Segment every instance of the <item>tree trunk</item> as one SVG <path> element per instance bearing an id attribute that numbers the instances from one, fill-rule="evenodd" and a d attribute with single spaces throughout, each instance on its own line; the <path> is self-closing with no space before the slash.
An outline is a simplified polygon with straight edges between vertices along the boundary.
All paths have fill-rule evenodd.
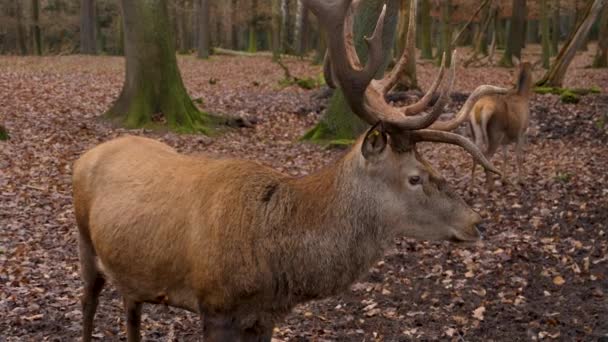
<path id="1" fill-rule="evenodd" d="M 548 0 L 540 0 L 541 10 L 541 28 L 542 50 L 542 63 L 544 68 L 548 69 L 550 65 L 551 48 L 550 45 L 551 45 L 550 40 L 551 42 L 549 23 L 549 11 L 547 3 Z"/>
<path id="2" fill-rule="evenodd" d="M 251 0 L 251 19 L 249 24 L 248 39 L 248 52 L 257 52 L 257 19 L 258 0 Z"/>
<path id="3" fill-rule="evenodd" d="M 230 32 L 231 30 L 230 43 L 230 48 L 234 50 L 238 49 L 238 38 L 237 15 L 237 8 L 238 3 L 236 2 L 239 0 L 231 0 L 230 5 L 230 23 L 231 27 Z"/>
<path id="4" fill-rule="evenodd" d="M 406 72 L 401 74 L 398 82 L 396 86 L 396 90 L 402 91 L 410 89 L 418 89 L 416 70 L 416 51 L 414 44 L 408 54 L 408 60 Z M 409 2 L 414 0 L 401 0 L 401 7 L 399 13 L 398 33 L 396 55 L 399 59 L 405 48 L 408 30 L 410 11 Z"/>
<path id="5" fill-rule="evenodd" d="M 280 57 L 281 51 L 281 21 L 280 0 L 271 0 L 272 22 L 271 24 L 272 28 L 272 43 L 271 41 L 273 56 L 273 61 L 277 62 Z"/>
<path id="6" fill-rule="evenodd" d="M 440 40 L 440 45 L 437 52 L 436 58 L 438 64 L 440 64 L 444 53 L 446 54 L 446 66 L 449 66 L 451 62 L 451 54 L 452 30 L 452 26 L 450 21 L 451 15 L 451 0 L 440 0 L 441 29 Z"/>
<path id="7" fill-rule="evenodd" d="M 487 37 L 494 12 L 492 1 L 490 1 L 484 8 L 481 16 L 480 23 L 476 32 L 474 39 L 474 48 L 475 54 L 480 54 L 486 56 L 488 53 L 488 48 Z"/>
<path id="8" fill-rule="evenodd" d="M 560 8 L 559 4 L 560 4 L 559 0 L 552 1 L 553 5 L 552 12 L 552 19 L 551 46 L 551 56 L 556 56 L 559 50 L 560 28 Z"/>
<path id="9" fill-rule="evenodd" d="M 81 53 L 94 55 L 97 54 L 96 31 L 96 17 L 95 0 L 81 0 L 80 17 L 80 49 Z"/>
<path id="10" fill-rule="evenodd" d="M 289 8 L 289 0 L 281 0 L 281 16 L 282 20 L 281 27 L 281 37 L 282 53 L 288 53 L 292 50 L 290 48 L 289 37 L 289 15 L 290 17 Z"/>
<path id="11" fill-rule="evenodd" d="M 210 54 L 210 36 L 209 32 L 210 27 L 209 16 L 209 10 L 210 0 L 195 0 L 198 4 L 198 8 L 197 19 L 198 25 L 197 29 L 198 33 L 197 54 L 198 58 L 208 59 Z"/>
<path id="12" fill-rule="evenodd" d="M 512 14 L 510 27 L 508 40 L 505 52 L 501 61 L 500 60 L 500 65 L 506 67 L 513 67 L 513 62 L 512 57 L 514 56 L 521 60 L 521 52 L 524 42 L 525 33 L 524 29 L 526 14 L 526 0 L 513 0 L 512 5 Z"/>
<path id="13" fill-rule="evenodd" d="M 364 130 L 368 126 L 359 117 L 352 113 L 341 91 L 337 88 L 330 101 L 329 106 L 320 122 L 312 129 L 306 133 L 303 139 L 317 141 L 346 140 L 353 139 Z M 362 63 L 365 63 L 367 56 L 367 47 L 363 39 L 364 36 L 370 36 L 373 31 L 384 2 L 384 0 L 367 0 L 361 2 L 354 23 L 354 34 L 355 46 Z M 383 75 L 391 56 L 390 52 L 393 46 L 395 35 L 399 5 L 398 1 L 390 1 L 388 5 L 383 34 L 383 38 L 384 50 L 386 58 L 385 64 L 379 72 L 379 76 Z"/>
<path id="14" fill-rule="evenodd" d="M 31 26 L 32 42 L 33 50 L 36 55 L 42 55 L 41 36 L 40 26 L 39 21 L 39 0 L 31 0 L 31 22 L 32 20 Z"/>
<path id="15" fill-rule="evenodd" d="M 186 91 L 177 65 L 173 35 L 169 19 L 166 0 L 122 0 L 125 39 L 126 69 L 125 81 L 121 94 L 106 116 L 131 128 L 140 127 L 151 124 L 154 116 L 160 113 L 171 129 L 184 132 L 201 132 L 208 133 L 214 124 L 218 123 L 218 119 L 201 112 L 196 108 Z"/>
<path id="16" fill-rule="evenodd" d="M 594 0 L 587 8 L 583 19 L 572 38 L 563 46 L 557 58 L 551 68 L 537 84 L 539 86 L 561 87 L 568 67 L 574 58 L 577 51 L 586 39 L 587 36 L 593 24 L 602 10 L 602 6 L 605 6 L 607 0 Z"/>
<path id="17" fill-rule="evenodd" d="M 432 34 L 432 19 L 430 15 L 430 7 L 429 0 L 420 0 L 420 15 L 421 27 L 420 31 L 421 41 L 421 59 L 433 59 Z"/>
<path id="18" fill-rule="evenodd" d="M 305 53 L 306 47 L 306 40 L 308 25 L 308 10 L 306 6 L 302 0 L 297 0 L 296 22 L 294 34 L 294 39 L 296 46 L 296 54 L 301 56 Z"/>
<path id="19" fill-rule="evenodd" d="M 526 33 L 526 43 L 531 44 L 535 44 L 539 42 L 538 38 L 539 36 L 539 21 L 535 19 L 529 19 L 531 20 L 527 20 Z"/>
<path id="20" fill-rule="evenodd" d="M 27 49 L 25 29 L 23 23 L 23 16 L 21 4 L 21 0 L 14 0 L 14 7 L 16 22 L 17 44 L 19 51 L 21 55 L 27 55 Z"/>
<path id="21" fill-rule="evenodd" d="M 179 52 L 183 54 L 187 53 L 189 49 L 188 42 L 188 7 L 187 9 L 188 4 L 188 0 L 180 0 L 176 18 L 178 30 Z"/>
<path id="22" fill-rule="evenodd" d="M 608 6 L 604 6 L 599 23 L 599 34 L 598 45 L 595 58 L 594 56 L 593 67 L 598 68 L 604 68 L 608 67 Z"/>

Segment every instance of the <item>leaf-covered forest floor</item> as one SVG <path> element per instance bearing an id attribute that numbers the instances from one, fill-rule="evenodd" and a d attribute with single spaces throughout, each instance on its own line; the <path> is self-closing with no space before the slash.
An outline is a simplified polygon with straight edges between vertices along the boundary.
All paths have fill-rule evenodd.
<path id="1" fill-rule="evenodd" d="M 578 105 L 562 104 L 556 95 L 534 96 L 531 106 L 532 122 L 525 167 L 524 187 L 499 186 L 489 194 L 482 188 L 483 176 L 479 170 L 476 185 L 469 187 L 471 159 L 457 148 L 425 144 L 422 152 L 484 217 L 487 229 L 483 242 L 473 246 L 459 246 L 444 242 L 418 242 L 400 237 L 381 260 L 344 295 L 299 306 L 275 330 L 275 339 L 292 341 L 361 340 L 402 340 L 507 341 L 545 339 L 594 341 L 608 332 L 608 125 L 601 117 L 608 112 L 608 70 L 584 69 L 591 62 L 588 55 L 577 57 L 565 83 L 571 87 L 601 86 L 603 94 L 586 96 Z M 0 341 L 66 341 L 78 339 L 81 327 L 80 303 L 81 283 L 78 272 L 76 230 L 71 199 L 71 170 L 73 161 L 87 149 L 114 137 L 126 134 L 148 135 L 187 153 L 205 152 L 256 160 L 294 176 L 306 175 L 345 152 L 298 142 L 298 138 L 317 121 L 324 103 L 313 96 L 319 91 L 277 86 L 283 72 L 265 58 L 214 57 L 208 62 L 180 56 L 181 71 L 192 98 L 202 98 L 206 111 L 257 118 L 255 128 L 232 129 L 215 137 L 113 128 L 97 119 L 118 95 L 123 81 L 123 58 L 69 56 L 40 58 L 0 57 L 0 121 L 9 131 L 11 140 L 0 143 Z M 144 305 L 142 333 L 148 341 L 199 340 L 199 320 L 194 314 L 158 305 Z M 104 290 L 95 321 L 97 338 L 104 340 L 125 340 L 123 304 L 111 285 Z M 456 91 L 468 93 L 482 82 L 509 86 L 512 70 L 497 68 L 458 69 Z M 294 76 L 318 76 L 320 68 L 295 59 L 286 60 Z M 419 65 L 419 80 L 423 87 L 428 86 L 437 68 L 427 62 Z M 515 177 L 514 160 L 510 147 L 510 177 Z M 447 109 L 452 112 L 463 103 L 456 100 Z M 494 160 L 499 167 L 502 159 L 499 155 Z"/>

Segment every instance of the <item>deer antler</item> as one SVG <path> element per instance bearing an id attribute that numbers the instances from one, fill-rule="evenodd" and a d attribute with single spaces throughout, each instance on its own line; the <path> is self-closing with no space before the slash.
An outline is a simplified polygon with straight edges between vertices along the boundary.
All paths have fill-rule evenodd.
<path id="1" fill-rule="evenodd" d="M 372 125 L 380 121 L 384 123 L 390 133 L 407 135 L 412 142 L 424 141 L 441 142 L 461 146 L 489 171 L 499 173 L 473 143 L 461 136 L 443 131 L 446 127 L 451 129 L 455 122 L 461 123 L 475 103 L 481 96 L 507 92 L 506 89 L 486 85 L 478 87 L 467 101 L 455 119 L 444 122 L 435 122 L 441 114 L 448 100 L 455 76 L 455 54 L 452 62 L 448 84 L 441 90 L 439 98 L 430 110 L 425 112 L 435 93 L 441 84 L 445 73 L 445 55 L 443 56 L 442 65 L 435 80 L 424 96 L 417 102 L 408 106 L 396 107 L 386 102 L 385 95 L 395 86 L 400 74 L 404 72 L 407 64 L 409 47 L 414 44 L 415 34 L 416 1 L 410 1 L 410 16 L 406 46 L 402 55 L 393 70 L 380 80 L 373 79 L 383 62 L 383 50 L 381 38 L 386 12 L 386 5 L 384 5 L 371 38 L 365 37 L 368 47 L 368 59 L 366 65 L 362 66 L 353 44 L 353 22 L 358 0 L 304 0 L 313 13 L 318 17 L 320 25 L 324 27 L 327 33 L 328 45 L 328 56 L 331 62 L 325 66 L 325 73 L 335 84 L 340 86 L 349 105 L 353 112 Z"/>

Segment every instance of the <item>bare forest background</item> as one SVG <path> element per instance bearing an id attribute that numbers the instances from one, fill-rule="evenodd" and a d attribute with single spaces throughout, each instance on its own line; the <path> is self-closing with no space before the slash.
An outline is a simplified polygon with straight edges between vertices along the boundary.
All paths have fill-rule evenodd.
<path id="1" fill-rule="evenodd" d="M 526 44 L 543 44 L 543 66 L 548 67 L 547 59 L 558 54 L 560 43 L 567 41 L 585 15 L 586 9 L 591 3 L 586 0 L 494 0 L 490 1 L 452 0 L 421 0 L 418 14 L 417 46 L 421 51 L 421 58 L 432 58 L 438 55 L 447 41 L 446 35 L 456 36 L 456 32 L 462 31 L 458 36 L 457 45 L 474 47 L 474 53 L 469 62 L 492 53 L 491 49 L 505 50 L 506 55 L 520 57 L 518 45 L 524 48 Z M 233 0 L 223 1 L 201 0 L 169 0 L 169 13 L 177 51 L 184 54 L 203 49 L 218 53 L 273 51 L 279 53 L 307 56 L 320 63 L 325 50 L 325 42 L 313 17 L 299 0 Z M 59 55 L 80 53 L 114 55 L 122 55 L 124 49 L 122 15 L 119 0 L 3 0 L 0 4 L 0 54 Z M 595 65 L 606 66 L 606 34 L 600 35 L 601 28 L 607 26 L 605 12 L 597 18 L 580 49 L 588 49 L 587 42 L 603 37 L 604 41 L 598 44 Z M 500 63 L 511 67 L 511 62 L 503 59 Z M 408 7 L 401 5 L 404 13 Z M 399 25 L 404 31 L 407 25 Z M 205 57 L 207 51 L 198 54 Z M 510 32 L 513 25 L 515 35 Z M 206 16 L 210 20 L 200 20 Z M 277 40 L 273 46 L 273 36 Z"/>

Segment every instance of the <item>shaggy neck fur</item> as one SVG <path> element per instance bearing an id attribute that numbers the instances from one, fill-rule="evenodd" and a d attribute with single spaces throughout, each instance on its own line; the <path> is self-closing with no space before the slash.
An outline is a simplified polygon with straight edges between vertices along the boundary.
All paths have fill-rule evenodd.
<path id="1" fill-rule="evenodd" d="M 373 262 L 382 257 L 386 242 L 391 240 L 394 236 L 380 216 L 377 209 L 382 205 L 371 191 L 380 191 L 364 181 L 366 176 L 355 164 L 361 162 L 357 153 L 352 151 L 334 165 L 307 177 L 288 180 L 284 189 L 278 193 L 274 200 L 281 201 L 280 206 L 275 208 L 282 211 L 281 220 L 291 224 L 274 226 L 285 227 L 279 239 L 277 235 L 276 258 L 273 262 L 275 270 L 291 270 L 290 274 L 276 274 L 275 295 L 290 297 L 293 301 L 298 302 L 330 296 L 344 290 L 366 272 Z"/>

